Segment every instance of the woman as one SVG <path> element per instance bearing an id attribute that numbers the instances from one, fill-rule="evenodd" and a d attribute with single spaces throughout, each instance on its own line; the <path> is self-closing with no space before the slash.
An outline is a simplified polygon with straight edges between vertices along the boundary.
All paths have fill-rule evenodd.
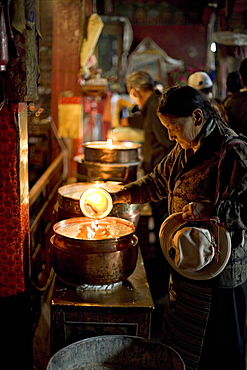
<path id="1" fill-rule="evenodd" d="M 221 149 L 228 138 L 237 135 L 222 120 L 205 96 L 201 92 L 187 86 L 169 88 L 161 97 L 157 113 L 162 124 L 167 128 L 170 140 L 176 140 L 176 146 L 154 169 L 151 173 L 137 181 L 127 185 L 117 193 L 113 194 L 113 202 L 145 203 L 168 197 L 169 213 L 182 212 L 183 219 L 207 219 L 217 215 L 225 225 L 231 236 L 232 249 L 230 258 L 224 270 L 212 279 L 200 281 L 189 279 L 172 269 L 168 296 L 164 320 L 164 343 L 178 350 L 186 365 L 186 369 L 214 370 L 225 369 L 245 370 L 245 341 L 247 254 L 245 231 L 247 227 L 247 160 L 247 146 L 241 142 L 230 147 L 218 168 Z M 216 184 L 218 175 L 220 180 L 219 193 L 216 198 Z"/>

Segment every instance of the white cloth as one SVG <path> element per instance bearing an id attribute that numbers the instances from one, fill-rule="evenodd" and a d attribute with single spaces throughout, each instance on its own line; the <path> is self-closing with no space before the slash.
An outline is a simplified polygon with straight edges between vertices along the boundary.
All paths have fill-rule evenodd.
<path id="1" fill-rule="evenodd" d="M 163 86 L 167 86 L 167 73 L 171 72 L 177 68 L 184 68 L 184 63 L 182 60 L 178 60 L 171 57 L 150 38 L 146 36 L 142 41 L 130 55 L 128 61 L 127 74 L 128 74 L 134 71 L 145 71 L 150 74 L 155 81 L 162 82 Z"/>

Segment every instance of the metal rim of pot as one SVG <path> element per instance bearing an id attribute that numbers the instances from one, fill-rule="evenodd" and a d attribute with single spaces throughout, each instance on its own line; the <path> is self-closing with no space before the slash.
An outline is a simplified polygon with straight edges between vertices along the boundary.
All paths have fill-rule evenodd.
<path id="1" fill-rule="evenodd" d="M 54 207 L 57 215 L 57 221 L 75 217 L 82 217 L 83 215 L 81 210 L 79 201 L 81 193 L 95 184 L 98 186 L 103 187 L 109 192 L 114 192 L 119 190 L 123 187 L 123 183 L 116 181 L 97 181 L 93 182 L 79 182 L 66 185 L 59 188 L 58 189 L 57 201 Z M 136 204 L 118 203 L 114 204 L 112 209 L 108 216 L 116 217 L 126 219 L 131 222 L 137 227 L 140 215 L 141 209 L 141 204 Z"/>
<path id="2" fill-rule="evenodd" d="M 92 220 L 86 217 L 76 217 L 57 222 L 53 225 L 53 229 L 54 233 L 58 238 L 61 242 L 61 247 L 64 248 L 64 241 L 67 243 L 66 246 L 71 246 L 83 244 L 85 249 L 93 253 L 104 252 L 104 250 L 108 251 L 116 251 L 125 248 L 125 243 L 129 241 L 134 234 L 135 231 L 135 227 L 133 223 L 125 219 L 114 217 L 107 217 L 103 219 L 105 220 L 99 220 L 99 224 L 101 221 L 104 222 L 113 223 L 115 220 L 119 223 L 125 224 L 131 228 L 130 232 L 120 236 L 116 236 L 111 238 L 99 239 L 88 239 L 78 238 L 70 236 L 64 235 L 57 230 L 69 225 L 70 224 L 91 222 Z M 97 247 L 99 249 L 97 252 Z"/>
<path id="3" fill-rule="evenodd" d="M 114 142 L 112 148 L 108 146 L 107 141 L 93 141 L 91 142 L 87 142 L 81 145 L 84 147 L 84 154 L 85 160 L 90 162 L 109 163 L 113 163 L 117 164 L 124 163 L 134 163 L 141 160 L 140 156 L 140 152 L 142 145 L 137 143 L 129 142 Z"/>

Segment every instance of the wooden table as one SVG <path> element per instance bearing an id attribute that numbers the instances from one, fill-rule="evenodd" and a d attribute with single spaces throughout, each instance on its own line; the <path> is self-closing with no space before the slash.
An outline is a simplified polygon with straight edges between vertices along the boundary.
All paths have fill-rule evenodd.
<path id="1" fill-rule="evenodd" d="M 132 275 L 125 281 L 115 284 L 114 287 L 108 290 L 84 290 L 79 287 L 73 287 L 63 283 L 57 276 L 55 282 L 51 302 L 51 355 L 69 344 L 79 340 L 98 335 L 116 334 L 117 335 L 131 335 L 138 336 L 150 339 L 151 317 L 154 307 L 153 301 L 151 296 L 141 255 L 139 251 L 136 268 Z"/>

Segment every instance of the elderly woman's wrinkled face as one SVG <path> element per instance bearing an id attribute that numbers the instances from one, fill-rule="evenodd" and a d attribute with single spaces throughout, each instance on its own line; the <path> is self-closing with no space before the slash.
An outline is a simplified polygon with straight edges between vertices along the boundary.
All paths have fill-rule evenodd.
<path id="1" fill-rule="evenodd" d="M 186 117 L 177 117 L 170 115 L 166 115 L 158 114 L 160 120 L 163 125 L 167 128 L 170 140 L 174 140 L 181 145 L 182 149 L 190 149 L 188 148 L 196 149 L 197 145 L 197 139 L 196 141 L 197 136 L 201 130 L 203 125 L 202 124 L 202 117 L 198 116 L 198 118 L 194 115 Z"/>

